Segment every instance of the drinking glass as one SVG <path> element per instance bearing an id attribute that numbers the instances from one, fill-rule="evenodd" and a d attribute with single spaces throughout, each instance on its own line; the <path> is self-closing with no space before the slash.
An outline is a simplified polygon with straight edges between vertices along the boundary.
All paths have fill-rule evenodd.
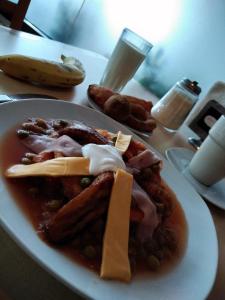
<path id="1" fill-rule="evenodd" d="M 120 92 L 131 78 L 132 78 L 143 61 L 153 46 L 153 45 L 134 32 L 127 28 L 125 28 L 122 33 L 117 43 L 109 60 L 100 83 L 101 86 L 109 88 L 116 92 Z"/>

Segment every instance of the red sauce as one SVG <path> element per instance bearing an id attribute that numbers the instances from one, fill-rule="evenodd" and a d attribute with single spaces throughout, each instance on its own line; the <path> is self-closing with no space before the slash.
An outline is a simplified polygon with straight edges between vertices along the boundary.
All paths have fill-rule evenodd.
<path id="1" fill-rule="evenodd" d="M 91 269 L 98 271 L 99 269 L 99 263 L 95 261 L 91 261 L 91 262 L 86 259 L 77 251 L 72 247 L 70 245 L 56 246 L 49 243 L 42 229 L 43 216 L 44 208 L 44 204 L 48 199 L 38 197 L 38 199 L 34 198 L 29 192 L 30 185 L 26 179 L 8 179 L 3 176 L 7 168 L 15 164 L 19 164 L 21 158 L 28 149 L 20 143 L 16 134 L 16 127 L 7 132 L 0 142 L 0 167 L 3 179 L 12 196 L 30 221 L 35 229 L 40 238 L 52 247 L 57 249 L 70 257 L 74 260 Z"/>
<path id="2" fill-rule="evenodd" d="M 21 208 L 34 227 L 37 233 L 40 237 L 42 239 L 52 247 L 53 245 L 48 242 L 43 232 L 41 225 L 43 221 L 44 204 L 47 200 L 39 198 L 37 199 L 31 196 L 28 191 L 30 187 L 29 180 L 25 179 L 5 179 L 4 174 L 5 170 L 10 166 L 14 164 L 20 163 L 20 159 L 27 150 L 19 141 L 16 135 L 16 128 L 13 128 L 3 137 L 0 143 L 0 163 L 3 180 L 5 181 L 7 187 L 15 200 Z M 163 265 L 157 272 L 152 272 L 153 276 L 164 273 L 168 271 L 177 264 L 183 255 L 186 247 L 187 235 L 187 226 L 183 210 L 178 202 L 174 198 L 173 203 L 173 211 L 169 218 L 166 220 L 166 224 L 175 231 L 178 242 L 176 253 L 173 257 L 163 263 Z M 71 258 L 75 261 L 80 263 L 85 266 L 98 272 L 99 274 L 100 262 L 95 260 L 89 261 L 69 244 L 61 246 L 54 246 L 56 248 L 63 253 Z M 146 263 L 137 266 L 137 273 L 146 271 Z"/>

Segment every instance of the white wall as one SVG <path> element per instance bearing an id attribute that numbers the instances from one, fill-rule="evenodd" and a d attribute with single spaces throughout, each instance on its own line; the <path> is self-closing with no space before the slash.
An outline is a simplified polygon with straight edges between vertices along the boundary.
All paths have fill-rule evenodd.
<path id="1" fill-rule="evenodd" d="M 166 84 L 171 85 L 184 76 L 190 77 L 190 79 L 199 81 L 202 88 L 202 97 L 214 82 L 220 80 L 225 80 L 225 0 L 189 0 L 185 0 L 183 4 L 180 20 L 175 32 L 165 41 L 160 44 L 164 51 L 163 58 L 161 58 L 160 80 Z"/>
<path id="2" fill-rule="evenodd" d="M 58 6 L 53 5 L 57 13 L 55 17 L 45 13 L 45 20 L 40 18 L 41 14 L 37 10 L 43 8 L 47 11 L 46 5 L 50 1 L 40 0 L 32 0 L 31 3 L 36 3 L 36 8 L 29 12 L 28 16 L 33 19 L 36 10 L 36 21 L 52 23 L 51 33 L 54 28 L 58 35 L 55 35 L 55 39 L 84 48 L 97 52 L 106 56 L 110 55 L 123 27 L 129 27 L 153 42 L 155 46 L 142 68 L 138 71 L 137 78 L 147 87 L 160 96 L 164 94 L 174 83 L 184 77 L 198 81 L 202 89 L 201 100 L 215 81 L 225 81 L 225 0 L 138 0 L 134 1 L 128 0 L 92 0 L 78 1 L 68 0 L 57 0 Z M 82 3 L 83 5 L 79 12 Z"/>

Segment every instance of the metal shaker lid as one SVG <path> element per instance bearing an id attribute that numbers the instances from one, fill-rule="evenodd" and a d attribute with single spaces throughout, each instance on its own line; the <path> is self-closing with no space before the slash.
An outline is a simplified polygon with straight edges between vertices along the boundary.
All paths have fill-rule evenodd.
<path id="1" fill-rule="evenodd" d="M 201 89 L 198 85 L 198 82 L 196 81 L 192 81 L 186 78 L 185 78 L 180 81 L 181 85 L 193 93 L 196 93 L 194 94 L 199 95 L 201 93 Z"/>

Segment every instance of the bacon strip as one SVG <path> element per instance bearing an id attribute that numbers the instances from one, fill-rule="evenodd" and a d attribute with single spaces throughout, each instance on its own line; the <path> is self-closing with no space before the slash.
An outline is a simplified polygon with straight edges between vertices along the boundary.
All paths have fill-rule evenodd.
<path id="1" fill-rule="evenodd" d="M 54 138 L 44 135 L 38 135 L 30 134 L 29 136 L 21 140 L 22 143 L 30 150 L 35 153 L 39 154 L 39 153 L 44 151 L 51 152 L 59 152 L 63 154 L 65 156 L 82 156 L 81 151 L 81 145 L 80 145 L 71 138 L 69 136 L 63 135 L 62 136 L 58 138 Z"/>
<path id="2" fill-rule="evenodd" d="M 127 166 L 130 168 L 135 168 L 133 169 L 141 170 L 145 168 L 149 167 L 157 163 L 161 163 L 161 159 L 152 151 L 148 149 L 145 150 L 141 152 L 137 155 L 128 160 Z"/>
<path id="3" fill-rule="evenodd" d="M 157 210 L 155 205 L 152 201 L 148 194 L 138 185 L 136 181 L 134 181 L 132 193 L 132 196 L 135 200 L 135 202 L 139 209 L 143 212 L 144 216 L 140 224 L 139 225 L 138 232 L 138 236 L 141 241 L 143 241 L 150 237 L 152 237 L 152 235 L 154 231 L 158 225 L 160 221 L 160 219 L 158 215 L 157 214 Z"/>

